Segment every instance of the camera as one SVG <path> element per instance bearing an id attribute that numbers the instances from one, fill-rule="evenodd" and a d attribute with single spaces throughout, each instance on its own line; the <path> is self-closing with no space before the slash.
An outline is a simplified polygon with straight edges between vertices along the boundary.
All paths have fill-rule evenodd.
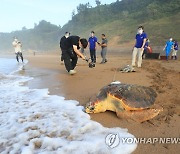
<path id="1" fill-rule="evenodd" d="M 91 62 L 90 64 L 89 62 L 89 68 L 91 68 L 95 67 L 95 63 Z"/>

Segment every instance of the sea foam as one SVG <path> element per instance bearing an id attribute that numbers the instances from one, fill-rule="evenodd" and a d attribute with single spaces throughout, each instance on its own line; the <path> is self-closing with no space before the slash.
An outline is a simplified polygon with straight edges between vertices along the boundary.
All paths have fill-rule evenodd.
<path id="1" fill-rule="evenodd" d="M 29 77 L 20 76 L 16 74 L 5 74 L 1 72 L 0 77 L 0 153 L 5 154 L 10 153 L 35 154 L 33 153 L 47 154 L 51 153 L 58 154 L 85 154 L 87 153 L 92 154 L 96 153 L 105 154 L 127 154 L 133 152 L 136 148 L 137 144 L 120 144 L 113 148 L 110 148 L 105 141 L 106 136 L 110 134 L 118 134 L 119 137 L 135 137 L 128 133 L 127 129 L 115 128 L 106 128 L 94 121 L 90 120 L 90 116 L 83 112 L 83 107 L 79 106 L 79 102 L 72 100 L 67 100 L 63 97 L 52 95 L 48 95 L 48 89 L 31 89 L 26 86 L 22 86 L 21 83 L 33 79 Z"/>

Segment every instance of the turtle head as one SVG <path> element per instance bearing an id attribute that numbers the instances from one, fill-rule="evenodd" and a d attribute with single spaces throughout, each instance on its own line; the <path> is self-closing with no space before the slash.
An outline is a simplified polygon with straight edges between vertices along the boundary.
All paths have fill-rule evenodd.
<path id="1" fill-rule="evenodd" d="M 103 106 L 104 102 L 97 99 L 94 101 L 90 101 L 90 102 L 86 104 L 86 108 L 85 109 L 86 113 L 96 113 L 105 112 L 106 110 L 105 106 L 104 104 Z"/>
<path id="2" fill-rule="evenodd" d="M 102 88 L 97 96 L 95 96 L 95 95 L 91 97 L 90 101 L 88 101 L 90 102 L 86 104 L 86 109 L 84 110 L 88 113 L 96 113 L 105 112 L 106 110 L 107 104 L 106 106 L 107 100 L 107 91 L 103 89 Z"/>

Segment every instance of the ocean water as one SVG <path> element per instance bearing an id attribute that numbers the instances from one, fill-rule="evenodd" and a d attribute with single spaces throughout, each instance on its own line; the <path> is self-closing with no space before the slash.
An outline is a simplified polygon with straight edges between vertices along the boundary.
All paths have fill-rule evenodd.
<path id="1" fill-rule="evenodd" d="M 127 129 L 115 128 L 106 128 L 94 121 L 90 120 L 90 116 L 83 112 L 83 107 L 78 105 L 79 102 L 72 100 L 67 100 L 63 97 L 52 95 L 48 95 L 48 89 L 29 89 L 29 87 L 23 85 L 22 83 L 33 79 L 32 78 L 18 75 L 17 71 L 23 69 L 26 71 L 26 66 L 24 66 L 27 62 L 26 60 L 24 65 L 18 63 L 13 59 L 0 59 L 0 154 L 14 154 L 18 153 L 27 154 L 99 154 L 128 154 L 133 152 L 137 146 L 136 144 L 125 144 L 121 142 L 121 137 L 134 137 L 132 134 L 128 133 Z M 117 137 L 111 143 L 113 136 Z"/>

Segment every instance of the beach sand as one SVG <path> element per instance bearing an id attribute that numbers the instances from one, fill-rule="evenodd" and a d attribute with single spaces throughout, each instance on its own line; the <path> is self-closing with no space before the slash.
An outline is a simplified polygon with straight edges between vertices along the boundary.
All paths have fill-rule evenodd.
<path id="1" fill-rule="evenodd" d="M 158 116 L 151 120 L 142 123 L 138 123 L 130 120 L 123 119 L 119 119 L 114 112 L 108 111 L 104 113 L 95 114 L 91 114 L 91 119 L 100 123 L 106 127 L 116 127 L 127 128 L 129 132 L 137 137 L 147 138 L 150 137 L 180 137 L 180 88 L 180 61 L 175 61 L 171 60 L 167 62 L 163 60 L 143 60 L 142 68 L 136 68 L 136 72 L 132 73 L 123 73 L 115 71 L 119 68 L 131 63 L 131 54 L 128 49 L 121 49 L 121 52 L 109 52 L 108 57 L 108 62 L 105 64 L 99 64 L 101 60 L 99 52 L 97 53 L 98 57 L 96 67 L 94 68 L 89 68 L 87 63 L 79 58 L 78 65 L 76 68 L 77 74 L 73 76 L 68 75 L 60 59 L 59 53 L 38 55 L 34 56 L 24 56 L 29 60 L 29 64 L 26 66 L 25 71 L 19 72 L 21 73 L 35 78 L 26 84 L 28 84 L 30 88 L 49 88 L 50 94 L 64 96 L 65 98 L 79 101 L 84 107 L 91 97 L 97 94 L 100 89 L 114 80 L 117 80 L 123 83 L 143 85 L 152 87 L 157 92 L 158 96 L 156 100 L 156 103 L 162 106 L 164 110 Z M 134 154 L 145 153 L 157 154 L 172 153 L 179 153 L 180 147 L 178 144 L 139 144 Z"/>

